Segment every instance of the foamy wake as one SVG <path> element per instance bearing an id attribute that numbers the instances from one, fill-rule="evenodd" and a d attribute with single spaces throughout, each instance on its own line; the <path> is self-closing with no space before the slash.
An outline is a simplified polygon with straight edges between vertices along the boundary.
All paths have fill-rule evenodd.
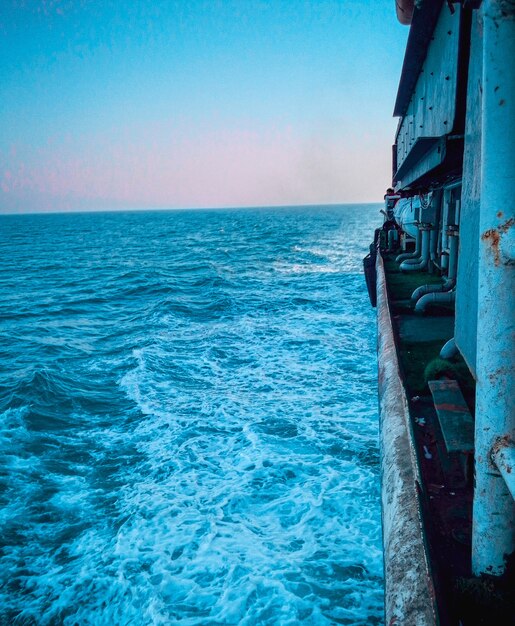
<path id="1" fill-rule="evenodd" d="M 373 321 L 358 272 L 363 243 L 348 241 L 350 231 L 339 212 L 300 219 L 251 213 L 168 218 L 157 215 L 151 224 L 136 215 L 124 226 L 106 221 L 105 231 L 69 229 L 95 241 L 71 268 L 58 258 L 63 248 L 52 245 L 60 273 L 53 281 L 73 292 L 66 303 L 60 291 L 51 307 L 42 305 L 37 316 L 13 323 L 13 336 L 21 337 L 20 363 L 9 387 L 0 372 L 0 525 L 0 625 L 82 625 L 236 624 L 251 625 L 336 624 L 370 625 L 382 623 L 382 584 Z M 45 334 L 45 350 L 26 338 Z M 38 257 L 37 239 L 28 234 L 36 265 Z M 86 282 L 95 299 L 83 294 Z"/>

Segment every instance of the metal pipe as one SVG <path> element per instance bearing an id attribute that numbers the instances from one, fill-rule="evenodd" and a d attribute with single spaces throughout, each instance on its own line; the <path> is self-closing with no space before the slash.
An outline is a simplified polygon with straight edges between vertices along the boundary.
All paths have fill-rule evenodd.
<path id="1" fill-rule="evenodd" d="M 420 286 L 416 289 L 414 291 L 411 296 L 411 300 L 415 302 L 420 298 L 426 294 L 430 293 L 434 293 L 447 291 L 451 289 L 453 285 L 446 289 L 447 282 L 439 284 L 427 284 Z"/>
<path id="2" fill-rule="evenodd" d="M 429 293 L 446 292 L 454 288 L 456 280 L 457 260 L 457 239 L 455 236 L 456 244 L 453 248 L 452 252 L 454 255 L 454 261 L 453 272 L 449 274 L 449 278 L 446 282 L 439 284 L 427 284 L 420 286 L 412 292 L 411 299 L 416 302 L 422 296 Z M 430 248 L 431 246 L 431 239 L 433 239 L 433 243 L 437 239 L 438 233 L 437 229 L 432 229 L 430 232 Z M 433 261 L 433 251 L 431 251 L 430 257 Z"/>
<path id="3" fill-rule="evenodd" d="M 426 294 L 430 293 L 434 293 L 447 292 L 452 290 L 456 285 L 456 279 L 447 279 L 444 283 L 438 284 L 426 284 L 419 287 L 412 293 L 411 297 L 412 301 L 416 301 L 420 298 Z"/>
<path id="4" fill-rule="evenodd" d="M 444 193 L 443 206 L 442 216 L 441 233 L 441 242 L 440 259 L 440 263 L 442 270 L 446 270 L 448 267 L 448 229 L 449 207 L 450 191 L 446 190 Z"/>
<path id="5" fill-rule="evenodd" d="M 422 258 L 422 253 L 419 253 L 419 256 L 415 258 L 413 258 L 415 257 L 406 259 L 402 262 L 405 263 L 407 265 L 412 265 L 412 264 L 416 265 L 416 264 L 420 263 L 420 262 Z M 423 234 L 422 236 L 422 244 L 423 242 Z"/>
<path id="6" fill-rule="evenodd" d="M 395 260 L 398 263 L 407 259 L 419 259 L 420 255 L 421 243 L 421 232 L 418 227 L 417 232 L 416 242 L 414 251 L 410 253 L 403 253 L 397 256 Z"/>
<path id="7" fill-rule="evenodd" d="M 421 238 L 421 249 L 417 257 L 411 257 L 404 260 L 407 265 L 415 264 L 419 264 L 421 261 L 424 255 L 424 249 L 423 251 L 424 243 L 424 231 L 425 229 L 423 224 L 419 226 L 419 230 Z M 428 247 L 429 249 L 429 244 Z"/>
<path id="8" fill-rule="evenodd" d="M 458 255 L 458 244 L 459 246 L 458 228 L 455 226 L 449 226 L 447 231 L 449 246 L 449 255 L 448 278 L 450 280 L 456 280 L 457 273 Z"/>
<path id="9" fill-rule="evenodd" d="M 438 238 L 438 232 L 437 228 L 433 228 L 430 233 L 430 259 L 433 265 L 440 269 L 440 266 L 438 262 L 437 250 Z"/>
<path id="10" fill-rule="evenodd" d="M 447 247 L 446 249 L 442 249 L 441 253 L 440 254 L 440 259 L 441 269 L 444 273 L 448 271 L 449 259 L 449 251 Z"/>
<path id="11" fill-rule="evenodd" d="M 460 223 L 461 213 L 461 200 L 457 198 L 455 205 L 455 223 L 459 228 Z"/>
<path id="12" fill-rule="evenodd" d="M 441 350 L 439 354 L 440 358 L 447 360 L 451 360 L 457 356 L 458 350 L 453 337 L 445 343 Z"/>
<path id="13" fill-rule="evenodd" d="M 513 212 L 513 192 L 515 153 L 515 73 L 509 60 L 515 58 L 515 3 L 511 0 L 484 0 L 481 6 L 483 22 L 483 58 L 481 132 L 481 181 L 479 219 L 478 315 L 477 334 L 475 440 L 475 481 L 472 534 L 472 574 L 502 575 L 506 567 L 506 557 L 515 551 L 515 501 L 501 473 L 492 460 L 492 453 L 500 440 L 507 439 L 515 440 L 515 395 L 512 390 L 515 373 L 515 334 L 513 330 L 513 313 L 515 309 L 515 282 L 514 259 L 505 257 L 503 250 L 506 242 L 513 234 L 515 219 Z"/>
<path id="14" fill-rule="evenodd" d="M 449 226 L 447 232 L 449 240 L 449 261 L 448 278 L 443 284 L 435 285 L 426 284 L 419 287 L 414 291 L 411 297 L 412 301 L 416 301 L 427 293 L 441 293 L 450 291 L 455 287 L 456 283 L 458 256 L 458 247 L 459 245 L 458 230 L 456 226 Z"/>
<path id="15" fill-rule="evenodd" d="M 396 246 L 398 239 L 398 232 L 396 228 L 391 228 L 388 232 L 388 250 L 393 251 Z"/>
<path id="16" fill-rule="evenodd" d="M 422 244 L 421 257 L 417 260 L 407 259 L 400 264 L 400 271 L 419 271 L 424 269 L 427 267 L 429 260 L 429 236 L 430 230 L 428 225 L 421 225 L 420 229 L 422 232 Z"/>
<path id="17" fill-rule="evenodd" d="M 433 304 L 440 304 L 451 303 L 455 301 L 456 291 L 451 291 L 440 293 L 429 293 L 421 297 L 417 302 L 414 309 L 415 313 L 424 313 L 428 305 Z"/>

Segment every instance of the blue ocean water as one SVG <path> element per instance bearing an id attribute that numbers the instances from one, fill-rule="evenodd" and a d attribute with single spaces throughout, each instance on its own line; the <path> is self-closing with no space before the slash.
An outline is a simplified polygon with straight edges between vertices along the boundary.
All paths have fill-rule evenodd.
<path id="1" fill-rule="evenodd" d="M 0 217 L 0 624 L 87 625 L 222 624 L 381 624 L 383 594 L 378 465 L 378 438 L 374 314 L 369 304 L 361 267 L 378 214 L 378 206 L 358 205 L 280 209 L 107 213 Z"/>

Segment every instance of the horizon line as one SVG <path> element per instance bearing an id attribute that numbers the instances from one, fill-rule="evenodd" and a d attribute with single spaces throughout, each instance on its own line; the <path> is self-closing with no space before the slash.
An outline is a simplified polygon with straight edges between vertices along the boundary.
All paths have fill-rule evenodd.
<path id="1" fill-rule="evenodd" d="M 137 207 L 133 208 L 128 207 L 108 209 L 104 208 L 78 209 L 68 209 L 60 211 L 40 211 L 18 212 L 4 212 L 0 210 L 0 216 L 23 216 L 46 215 L 79 214 L 123 213 L 132 212 L 136 213 L 145 212 L 168 212 L 191 211 L 208 211 L 231 210 L 275 209 L 322 207 L 352 206 L 363 205 L 382 205 L 381 201 L 375 202 L 352 202 L 330 203 L 291 204 L 268 205 L 252 205 L 238 206 L 239 205 L 203 207 L 201 206 L 195 207 L 149 207 L 141 208 Z"/>

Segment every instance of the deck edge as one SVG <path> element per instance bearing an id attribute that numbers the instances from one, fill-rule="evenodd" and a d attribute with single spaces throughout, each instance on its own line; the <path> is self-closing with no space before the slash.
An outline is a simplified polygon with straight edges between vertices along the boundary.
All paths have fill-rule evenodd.
<path id="1" fill-rule="evenodd" d="M 378 252 L 376 261 L 377 287 L 378 367 L 380 423 L 382 523 L 383 532 L 385 585 L 385 626 L 434 626 L 438 624 L 436 597 L 422 525 L 421 505 L 418 490 L 420 479 L 411 429 L 406 394 L 401 378 L 387 293 L 383 257 Z"/>

